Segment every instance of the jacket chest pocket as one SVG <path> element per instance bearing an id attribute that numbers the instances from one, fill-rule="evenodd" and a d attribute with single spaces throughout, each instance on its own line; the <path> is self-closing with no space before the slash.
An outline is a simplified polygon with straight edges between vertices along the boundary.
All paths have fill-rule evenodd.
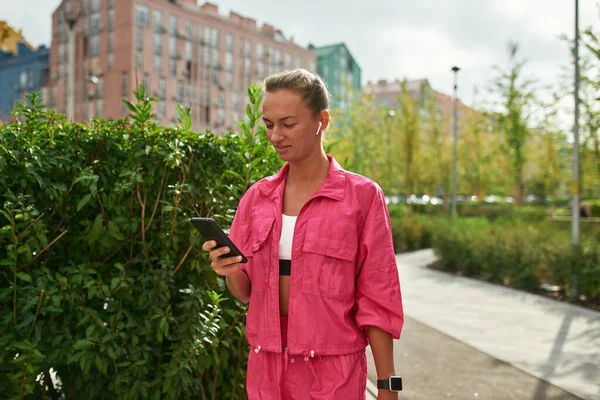
<path id="1" fill-rule="evenodd" d="M 248 262 L 246 269 L 251 282 L 251 291 L 263 291 L 267 290 L 269 281 L 269 276 L 271 268 L 270 262 L 271 256 L 271 247 L 268 239 L 274 222 L 274 217 L 266 217 L 264 218 L 257 218 L 248 223 L 241 226 L 242 236 L 245 242 L 243 246 L 242 251 L 247 258 Z"/>
<path id="2" fill-rule="evenodd" d="M 343 299 L 353 297 L 355 288 L 355 264 L 358 242 L 356 225 L 353 221 L 338 220 L 323 218 L 312 218 L 307 221 L 307 226 L 303 249 L 303 282 L 302 287 L 304 293 L 333 298 Z"/>

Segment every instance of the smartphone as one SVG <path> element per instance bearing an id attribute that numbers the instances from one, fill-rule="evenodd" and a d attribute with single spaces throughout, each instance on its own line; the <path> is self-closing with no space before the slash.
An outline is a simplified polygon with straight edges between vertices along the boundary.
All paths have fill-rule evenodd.
<path id="1" fill-rule="evenodd" d="M 230 252 L 219 257 L 224 258 L 238 256 L 242 257 L 241 263 L 248 263 L 247 259 L 226 234 L 212 218 L 192 217 L 191 222 L 199 231 L 204 238 L 208 241 L 212 240 L 218 243 L 214 249 L 222 248 L 226 246 L 230 248 Z"/>

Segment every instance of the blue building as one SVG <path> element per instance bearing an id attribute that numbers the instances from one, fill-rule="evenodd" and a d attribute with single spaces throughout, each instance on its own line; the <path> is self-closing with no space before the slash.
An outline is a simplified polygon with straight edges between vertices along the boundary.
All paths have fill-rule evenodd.
<path id="1" fill-rule="evenodd" d="M 8 120 L 16 102 L 26 93 L 35 92 L 40 92 L 44 86 L 48 84 L 49 70 L 49 49 L 42 45 L 38 49 L 32 50 L 24 43 L 19 43 L 17 54 L 8 53 L 0 50 L 0 121 L 4 121 Z"/>

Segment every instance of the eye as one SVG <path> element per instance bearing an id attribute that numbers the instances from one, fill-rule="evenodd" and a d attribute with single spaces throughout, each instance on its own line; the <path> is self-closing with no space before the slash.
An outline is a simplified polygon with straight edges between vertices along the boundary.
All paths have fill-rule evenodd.
<path id="1" fill-rule="evenodd" d="M 292 128 L 297 125 L 295 124 L 297 123 L 287 123 L 289 124 L 285 124 L 283 125 L 287 128 Z"/>
<path id="2" fill-rule="evenodd" d="M 265 124 L 266 129 L 272 129 L 273 127 L 273 125 L 267 125 Z"/>

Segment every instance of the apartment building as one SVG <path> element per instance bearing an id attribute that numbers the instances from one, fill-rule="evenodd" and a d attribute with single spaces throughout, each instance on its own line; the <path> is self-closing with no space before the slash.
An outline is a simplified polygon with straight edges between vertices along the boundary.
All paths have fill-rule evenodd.
<path id="1" fill-rule="evenodd" d="M 222 16 L 217 5 L 210 3 L 198 5 L 196 0 L 64 0 L 53 14 L 53 29 L 51 59 L 50 105 L 59 111 L 65 111 L 68 64 L 68 27 L 63 9 L 67 1 L 76 1 L 81 12 L 75 26 L 75 102 L 74 119 L 80 121 L 96 116 L 113 119 L 123 117 L 128 111 L 120 99 L 132 99 L 132 92 L 142 83 L 150 95 L 158 99 L 155 110 L 159 122 L 168 126 L 176 123 L 178 103 L 191 110 L 193 129 L 200 131 L 209 128 L 217 132 L 224 132 L 236 127 L 235 121 L 244 120 L 247 98 L 247 88 L 252 82 L 260 84 L 268 74 L 301 67 L 316 72 L 316 54 L 295 43 L 280 30 L 268 24 L 258 26 L 256 20 L 233 12 Z"/>
<path id="2" fill-rule="evenodd" d="M 345 110 L 349 109 L 352 98 L 352 92 L 356 93 L 360 93 L 361 89 L 361 69 L 344 42 L 336 44 L 318 47 L 310 44 L 308 48 L 317 54 L 317 64 L 318 72 L 325 82 L 334 99 L 333 107 Z"/>
<path id="3" fill-rule="evenodd" d="M 7 52 L 0 50 L 0 121 L 6 121 L 12 119 L 10 114 L 18 100 L 24 99 L 27 93 L 36 92 L 40 92 L 47 83 L 48 79 L 49 57 L 49 51 L 44 45 L 34 49 L 24 41 L 20 41 L 16 46 L 17 51 L 14 53 Z"/>

